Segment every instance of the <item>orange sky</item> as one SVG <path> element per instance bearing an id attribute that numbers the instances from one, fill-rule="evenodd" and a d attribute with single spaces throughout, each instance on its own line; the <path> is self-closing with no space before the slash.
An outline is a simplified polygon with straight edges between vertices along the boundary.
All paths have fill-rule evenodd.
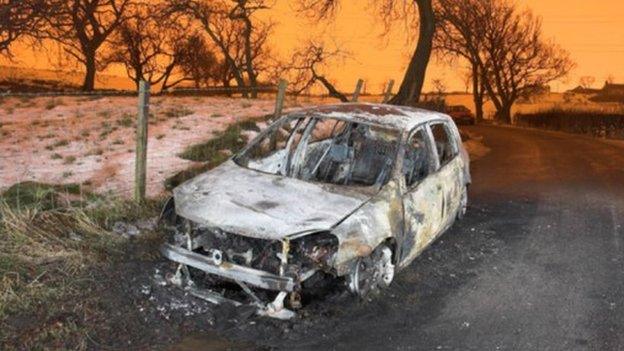
<path id="1" fill-rule="evenodd" d="M 369 1 L 361 0 L 342 0 L 342 5 L 334 23 L 324 26 L 311 24 L 305 19 L 296 17 L 290 1 L 276 0 L 276 6 L 268 14 L 277 24 L 272 42 L 279 54 L 285 57 L 302 41 L 310 37 L 332 37 L 352 54 L 352 58 L 331 70 L 327 75 L 338 82 L 339 88 L 350 91 L 359 77 L 366 79 L 369 92 L 378 92 L 385 81 L 391 78 L 400 81 L 409 54 L 413 51 L 415 43 L 407 41 L 403 30 L 399 27 L 393 34 L 395 39 L 385 46 L 379 35 L 383 27 L 370 10 L 363 6 Z M 563 90 L 576 85 L 580 76 L 589 75 L 596 77 L 596 86 L 602 85 L 607 76 L 613 75 L 617 81 L 624 82 L 624 0 L 518 0 L 519 6 L 527 6 L 543 19 L 544 36 L 553 39 L 570 52 L 577 66 L 566 81 L 552 84 L 554 90 Z M 427 74 L 426 90 L 430 87 L 431 79 L 438 78 L 443 79 L 450 90 L 465 90 L 459 77 L 462 67 L 449 67 L 433 60 Z M 16 65 L 37 68 L 50 68 L 45 55 L 19 50 Z M 124 71 L 119 68 L 112 68 L 107 73 L 123 75 Z"/>

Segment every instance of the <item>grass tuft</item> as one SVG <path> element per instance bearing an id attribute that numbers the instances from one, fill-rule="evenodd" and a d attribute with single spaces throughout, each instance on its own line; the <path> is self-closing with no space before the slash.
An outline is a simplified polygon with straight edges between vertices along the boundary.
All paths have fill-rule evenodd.
<path id="1" fill-rule="evenodd" d="M 213 138 L 203 143 L 190 146 L 182 152 L 179 156 L 184 159 L 201 162 L 213 162 L 215 158 L 223 157 L 221 150 L 230 150 L 233 154 L 246 145 L 246 139 L 241 133 L 242 129 L 239 123 L 230 126 L 224 131 L 218 134 Z"/>
<path id="2" fill-rule="evenodd" d="M 86 335 L 99 326 L 93 320 L 102 320 L 109 313 L 93 293 L 97 286 L 96 273 L 103 270 L 112 270 L 116 262 L 138 259 L 145 252 L 129 253 L 129 241 L 111 231 L 111 226 L 117 221 L 131 221 L 156 215 L 161 201 L 150 201 L 139 207 L 134 202 L 108 198 L 86 193 L 79 197 L 80 189 L 78 185 L 65 186 L 28 182 L 15 185 L 0 195 L 0 339 L 7 349 L 37 349 L 59 348 L 66 349 L 85 349 L 87 344 Z M 154 245 L 162 239 L 156 232 L 137 239 L 140 249 L 154 251 Z"/>
<path id="3" fill-rule="evenodd" d="M 190 160 L 205 163 L 199 166 L 193 166 L 174 175 L 165 180 L 165 188 L 172 189 L 187 180 L 192 178 L 217 166 L 229 158 L 229 154 L 235 154 L 247 144 L 247 138 L 240 133 L 245 130 L 259 132 L 260 130 L 255 121 L 251 120 L 245 120 L 229 126 L 225 131 L 219 133 L 213 138 L 203 143 L 190 146 L 181 153 L 179 157 Z"/>
<path id="4" fill-rule="evenodd" d="M 45 102 L 44 108 L 47 110 L 51 110 L 58 106 L 60 106 L 64 104 L 62 100 L 57 98 L 53 98 Z"/>
<path id="5" fill-rule="evenodd" d="M 175 106 L 171 108 L 170 108 L 164 112 L 164 115 L 168 118 L 177 118 L 182 117 L 193 114 L 195 112 L 194 111 L 186 107 Z"/>

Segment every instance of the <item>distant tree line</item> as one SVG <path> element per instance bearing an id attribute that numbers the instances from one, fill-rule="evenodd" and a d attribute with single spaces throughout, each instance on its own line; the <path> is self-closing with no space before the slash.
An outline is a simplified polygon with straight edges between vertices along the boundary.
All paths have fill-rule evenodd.
<path id="1" fill-rule="evenodd" d="M 141 79 L 161 85 L 162 89 L 168 89 L 182 82 L 191 82 L 197 88 L 218 83 L 228 87 L 233 80 L 240 87 L 257 87 L 259 74 L 268 68 L 268 53 L 267 39 L 274 24 L 257 19 L 254 13 L 271 8 L 265 0 L 39 0 L 0 0 L 0 54 L 11 56 L 11 45 L 18 40 L 30 41 L 34 45 L 52 41 L 59 43 L 66 57 L 84 67 L 83 91 L 94 90 L 96 72 L 104 69 L 111 64 L 120 64 L 124 66 L 129 77 L 138 84 Z"/>
<path id="2" fill-rule="evenodd" d="M 130 78 L 137 82 L 143 79 L 168 89 L 182 82 L 190 82 L 198 87 L 214 84 L 229 86 L 233 83 L 240 87 L 257 87 L 260 76 L 270 81 L 281 75 L 289 78 L 291 93 L 302 93 L 319 83 L 332 96 L 345 101 L 346 97 L 335 86 L 327 71 L 349 55 L 340 45 L 319 39 L 309 39 L 285 59 L 277 60 L 267 44 L 274 24 L 256 15 L 263 11 L 270 11 L 273 1 L 263 0 L 0 0 L 0 53 L 11 55 L 10 45 L 17 40 L 31 40 L 35 43 L 50 40 L 60 43 L 66 56 L 85 67 L 83 90 L 93 90 L 95 81 L 95 73 L 111 64 L 122 64 Z M 389 103 L 411 106 L 419 102 L 431 53 L 449 61 L 458 61 L 469 66 L 469 76 L 478 120 L 483 119 L 483 104 L 489 99 L 497 109 L 496 119 L 509 124 L 513 103 L 534 91 L 542 91 L 545 85 L 566 75 L 575 66 L 567 52 L 543 37 L 540 20 L 528 10 L 519 10 L 511 0 L 370 0 L 369 5 L 384 26 L 388 39 L 392 40 L 392 28 L 400 22 L 417 43 L 397 92 Z M 296 0 L 296 12 L 316 23 L 322 20 L 331 21 L 337 13 L 341 0 Z"/>
<path id="3" fill-rule="evenodd" d="M 420 98 L 427 68 L 432 52 L 449 61 L 461 61 L 469 64 L 473 96 L 478 121 L 483 120 L 483 104 L 488 99 L 495 105 L 497 121 L 511 123 L 511 107 L 517 99 L 535 91 L 541 91 L 545 85 L 566 75 L 574 66 L 569 54 L 553 42 L 543 39 L 540 19 L 536 17 L 528 10 L 520 11 L 513 1 L 505 0 L 370 0 L 377 15 L 386 25 L 387 30 L 398 21 L 404 21 L 417 41 L 415 50 L 406 69 L 399 91 L 390 102 L 402 105 L 418 104 Z M 341 0 L 299 0 L 300 10 L 313 18 L 332 18 Z"/>

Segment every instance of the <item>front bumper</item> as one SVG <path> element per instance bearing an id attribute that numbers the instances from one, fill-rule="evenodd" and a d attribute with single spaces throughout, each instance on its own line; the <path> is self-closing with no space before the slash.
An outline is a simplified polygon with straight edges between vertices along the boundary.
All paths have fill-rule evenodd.
<path id="1" fill-rule="evenodd" d="M 189 266 L 203 271 L 235 282 L 241 286 L 255 301 L 251 304 L 256 306 L 258 315 L 282 319 L 289 319 L 295 316 L 294 312 L 284 307 L 284 300 L 288 293 L 294 292 L 295 282 L 294 278 L 277 275 L 264 271 L 228 262 L 216 261 L 208 257 L 183 248 L 167 244 L 163 244 L 160 251 L 169 260 L 179 263 L 181 267 Z M 194 296 L 215 304 L 229 303 L 239 307 L 243 303 L 227 298 L 220 294 L 208 289 L 199 289 L 191 281 L 190 285 L 188 280 L 172 279 L 171 282 L 183 288 Z M 248 288 L 247 284 L 260 288 L 279 292 L 272 302 L 264 303 Z M 308 278 L 315 271 L 311 271 L 300 278 L 302 281 Z"/>
<path id="2" fill-rule="evenodd" d="M 269 290 L 292 292 L 295 286 L 294 280 L 289 277 L 280 276 L 260 270 L 227 262 L 223 262 L 218 264 L 208 257 L 183 248 L 174 246 L 170 244 L 164 244 L 161 248 L 161 253 L 167 258 L 175 262 L 196 268 L 210 274 L 213 274 L 234 281 L 243 282 L 256 287 Z"/>

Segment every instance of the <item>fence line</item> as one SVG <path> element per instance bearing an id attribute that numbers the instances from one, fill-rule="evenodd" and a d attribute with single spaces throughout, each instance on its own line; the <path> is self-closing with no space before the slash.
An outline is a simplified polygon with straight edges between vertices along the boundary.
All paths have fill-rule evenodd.
<path id="1" fill-rule="evenodd" d="M 245 86 L 241 87 L 236 86 L 232 87 L 219 87 L 193 88 L 176 88 L 165 91 L 151 92 L 150 96 L 201 96 L 224 95 L 254 93 L 279 93 L 280 86 L 278 82 L 278 85 L 263 85 L 256 87 L 249 87 Z M 13 97 L 60 97 L 64 96 L 73 97 L 106 97 L 125 96 L 130 97 L 139 95 L 139 90 L 123 90 L 101 89 L 103 90 L 83 91 L 54 91 L 32 92 L 12 92 L 10 91 L 0 92 L 0 98 Z M 362 79 L 358 79 L 355 89 L 350 100 L 356 102 L 359 98 L 364 82 Z M 384 97 L 382 103 L 387 102 L 390 98 L 394 80 L 390 80 L 384 93 Z"/>
<path id="2" fill-rule="evenodd" d="M 29 159 L 18 152 L 15 156 L 0 155 L 0 159 L 11 159 L 16 161 L 13 166 L 2 170 L 8 181 L 18 183 L 29 180 L 38 181 L 44 178 L 52 172 L 56 172 L 53 182 L 60 186 L 79 185 L 82 199 L 82 186 L 94 186 L 104 193 L 128 196 L 134 194 L 134 198 L 139 201 L 145 200 L 146 190 L 156 186 L 164 188 L 166 177 L 172 176 L 168 172 L 163 175 L 163 168 L 156 166 L 161 158 L 170 158 L 171 155 L 154 154 L 156 148 L 150 152 L 148 129 L 149 121 L 149 90 L 145 88 L 146 95 L 128 91 L 61 92 L 23 93 L 0 93 L 0 97 L 19 96 L 137 96 L 139 100 L 138 104 L 137 119 L 128 132 L 136 128 L 136 144 L 132 145 L 132 138 L 124 139 L 124 149 L 134 148 L 134 150 L 115 150 L 110 153 L 88 155 L 88 161 L 83 165 L 78 162 L 63 163 L 63 159 L 43 164 L 39 168 L 36 157 Z M 258 91 L 275 92 L 275 109 L 271 115 L 276 119 L 282 114 L 288 87 L 286 80 L 280 80 L 278 85 L 259 87 Z M 208 89 L 180 89 L 170 92 L 150 94 L 152 96 L 165 95 L 169 96 L 199 93 L 209 93 L 224 92 L 241 93 L 243 89 L 234 87 L 226 89 L 222 88 Z M 364 81 L 358 78 L 352 98 L 356 102 L 360 97 Z M 387 101 L 391 95 L 393 81 L 389 81 L 384 91 L 383 102 Z M 86 150 L 71 150 L 70 156 L 87 157 Z M 109 177 L 105 179 L 108 166 L 114 169 Z M 23 162 L 15 157 L 21 157 L 32 162 Z M 99 157 L 97 164 L 89 157 Z M 63 138 L 69 129 L 60 132 Z M 150 167 L 146 162 L 151 162 L 154 166 Z M 128 156 L 119 160 L 115 157 Z M 62 153 L 66 150 L 61 148 L 58 152 Z M 147 83 L 140 86 L 147 88 Z M 245 88 L 249 92 L 253 89 Z M 129 113 L 127 107 L 125 113 Z M 131 156 L 134 151 L 135 157 Z"/>
<path id="3" fill-rule="evenodd" d="M 239 94 L 252 93 L 278 93 L 279 85 L 263 85 L 256 87 L 237 87 L 218 87 L 196 88 L 180 88 L 150 93 L 151 96 L 173 96 L 180 95 L 184 96 L 189 95 L 207 96 L 214 95 Z M 46 97 L 69 96 L 84 97 L 117 96 L 138 96 L 141 91 L 131 90 L 115 90 L 103 89 L 105 90 L 81 91 L 54 91 L 32 92 L 12 92 L 10 91 L 0 92 L 0 97 Z"/>

